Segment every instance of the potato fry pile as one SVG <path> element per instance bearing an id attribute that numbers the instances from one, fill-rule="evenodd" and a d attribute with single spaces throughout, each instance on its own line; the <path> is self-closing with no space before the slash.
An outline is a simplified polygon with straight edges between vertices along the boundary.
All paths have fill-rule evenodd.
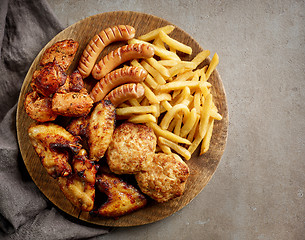
<path id="1" fill-rule="evenodd" d="M 216 52 L 210 63 L 210 64 L 198 69 L 198 67 L 210 54 L 210 50 L 205 50 L 196 55 L 191 61 L 183 61 L 177 53 L 192 54 L 192 48 L 168 36 L 175 28 L 171 25 L 156 29 L 146 34 L 128 41 L 129 44 L 145 42 L 154 47 L 155 51 L 154 57 L 141 60 L 132 60 L 130 65 L 143 67 L 149 74 L 142 84 L 145 90 L 145 94 L 142 98 L 129 100 L 120 105 L 116 111 L 118 117 L 122 119 L 127 119 L 129 122 L 146 124 L 153 129 L 158 138 L 158 151 L 168 154 L 175 152 L 181 155 L 185 160 L 189 160 L 201 142 L 200 155 L 208 151 L 213 130 L 214 121 L 223 119 L 213 101 L 213 97 L 210 90 L 212 86 L 208 81 L 210 76 L 220 61 Z"/>

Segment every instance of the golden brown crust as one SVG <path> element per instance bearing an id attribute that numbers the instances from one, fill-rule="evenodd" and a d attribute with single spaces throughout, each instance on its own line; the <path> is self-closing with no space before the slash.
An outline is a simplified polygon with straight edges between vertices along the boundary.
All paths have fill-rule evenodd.
<path id="1" fill-rule="evenodd" d="M 87 153 L 83 148 L 78 154 L 74 156 L 72 164 L 73 168 L 73 174 L 66 177 L 62 177 L 58 178 L 58 183 L 62 191 L 68 200 L 74 205 L 80 209 L 84 211 L 91 211 L 94 205 L 95 191 L 95 185 L 97 169 L 97 166 L 87 158 Z"/>
<path id="2" fill-rule="evenodd" d="M 62 41 L 57 42 L 47 49 L 45 51 L 41 59 L 40 64 L 41 65 L 43 66 L 49 63 L 55 62 L 54 61 L 54 60 L 58 63 L 65 72 L 68 69 L 72 62 L 78 49 L 79 43 L 71 39 L 67 39 Z"/>
<path id="3" fill-rule="evenodd" d="M 89 123 L 86 132 L 88 139 L 89 152 L 89 156 L 90 160 L 95 161 L 99 161 L 104 155 L 111 141 L 114 129 L 115 123 L 115 108 L 111 102 L 103 100 L 97 103 L 92 112 L 89 119 Z"/>
<path id="4" fill-rule="evenodd" d="M 71 119 L 71 120 L 67 126 L 66 125 L 66 130 L 72 134 L 72 135 L 77 136 L 86 136 L 86 130 L 89 123 L 89 115 L 81 117 Z"/>
<path id="5" fill-rule="evenodd" d="M 112 102 L 112 104 L 116 107 L 122 103 L 130 99 L 139 98 L 143 96 L 145 91 L 143 86 L 139 83 L 137 84 L 133 83 L 129 83 L 120 86 L 116 88 L 109 93 L 107 95 L 104 99 Z"/>
<path id="6" fill-rule="evenodd" d="M 104 76 L 123 63 L 132 59 L 144 58 L 148 58 L 153 56 L 154 54 L 154 48 L 147 44 L 141 43 L 134 43 L 136 44 L 131 44 L 120 47 L 113 51 L 108 54 L 103 58 L 96 64 L 95 65 L 92 71 L 92 75 L 95 79 L 99 80 L 103 78 Z"/>
<path id="7" fill-rule="evenodd" d="M 52 111 L 57 114 L 60 115 L 69 117 L 73 117 L 86 116 L 90 111 L 93 105 L 93 101 L 85 89 L 84 90 L 84 91 L 77 92 L 59 93 L 55 93 L 52 99 Z"/>
<path id="8" fill-rule="evenodd" d="M 102 205 L 98 210 L 92 213 L 107 217 L 113 217 L 115 218 L 135 211 L 139 209 L 144 207 L 147 203 L 145 196 L 143 195 L 135 188 L 133 186 L 126 183 L 122 180 L 113 174 L 105 173 L 97 177 L 97 186 L 100 191 L 106 194 L 108 198 L 107 202 Z"/>
<path id="9" fill-rule="evenodd" d="M 176 154 L 172 154 L 168 155 L 163 153 L 160 153 L 149 156 L 153 159 L 152 160 L 149 167 L 144 171 L 139 172 L 135 176 L 137 182 L 142 192 L 146 194 L 150 197 L 158 202 L 165 202 L 182 195 L 184 191 L 186 182 L 188 177 L 190 173 L 187 164 Z"/>
<path id="10" fill-rule="evenodd" d="M 35 91 L 28 93 L 25 98 L 24 106 L 27 114 L 34 120 L 35 120 L 39 122 L 44 122 L 53 121 L 57 118 L 57 114 L 52 111 L 52 99 L 48 97 L 45 97 L 39 96 L 39 94 Z"/>
<path id="11" fill-rule="evenodd" d="M 128 40 L 133 38 L 135 34 L 135 30 L 132 26 L 124 25 L 120 25 L 111 27 L 102 30 L 99 34 L 95 35 L 86 47 L 80 59 L 78 69 L 83 77 L 84 78 L 89 76 L 96 61 L 99 55 L 103 50 L 106 46 L 113 42 L 117 41 L 121 41 Z"/>
<path id="12" fill-rule="evenodd" d="M 119 174 L 133 174 L 146 169 L 149 165 L 149 161 L 148 156 L 154 153 L 156 148 L 156 137 L 152 129 L 143 124 L 123 123 L 118 127 L 114 130 L 112 141 L 110 144 L 106 154 L 108 165 L 112 172 Z"/>
<path id="13" fill-rule="evenodd" d="M 65 83 L 67 77 L 62 68 L 55 62 L 50 62 L 52 63 L 47 63 L 45 66 L 38 70 L 37 70 L 33 73 L 31 85 L 32 89 L 35 90 L 39 93 L 46 97 L 49 97 L 56 92 L 59 88 L 61 86 Z"/>
<path id="14" fill-rule="evenodd" d="M 148 74 L 146 70 L 140 67 L 124 67 L 113 71 L 109 73 L 97 83 L 91 91 L 90 94 L 91 98 L 96 102 L 102 100 L 111 90 L 120 85 L 128 83 L 139 83 L 143 81 L 144 81 Z"/>
<path id="15" fill-rule="evenodd" d="M 34 148 L 40 159 L 42 164 L 46 169 L 49 175 L 50 175 L 54 178 L 61 176 L 65 176 L 70 175 L 72 171 L 69 162 L 69 154 L 68 150 L 74 153 L 78 153 L 82 147 L 79 143 L 80 139 L 72 135 L 68 132 L 62 127 L 58 125 L 51 123 L 34 123 L 29 127 L 28 132 L 30 140 Z"/>

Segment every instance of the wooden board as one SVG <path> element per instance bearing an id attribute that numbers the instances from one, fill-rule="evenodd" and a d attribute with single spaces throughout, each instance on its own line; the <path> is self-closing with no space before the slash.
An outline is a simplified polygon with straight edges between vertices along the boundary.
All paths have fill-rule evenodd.
<path id="1" fill-rule="evenodd" d="M 156 28 L 170 24 L 169 22 L 160 18 L 142 13 L 121 11 L 95 15 L 78 22 L 67 28 L 54 37 L 41 51 L 36 58 L 30 68 L 25 78 L 20 94 L 17 111 L 17 132 L 20 149 L 24 162 L 28 171 L 34 182 L 44 195 L 54 204 L 63 211 L 74 217 L 94 224 L 106 226 L 135 226 L 155 222 L 171 215 L 185 206 L 204 188 L 211 178 L 217 167 L 224 151 L 227 137 L 228 119 L 228 112 L 225 91 L 220 77 L 216 69 L 212 74 L 209 81 L 213 84 L 212 92 L 214 96 L 214 101 L 224 119 L 220 121 L 215 121 L 213 135 L 210 148 L 208 152 L 202 156 L 198 157 L 198 150 L 194 153 L 192 158 L 187 162 L 190 168 L 191 174 L 188 180 L 185 193 L 180 197 L 166 203 L 160 204 L 150 201 L 148 206 L 143 209 L 115 220 L 101 217 L 92 217 L 88 213 L 82 212 L 73 206 L 64 196 L 58 186 L 56 181 L 50 177 L 42 166 L 38 157 L 29 141 L 27 130 L 29 126 L 33 121 L 27 116 L 23 105 L 26 93 L 30 91 L 30 83 L 33 73 L 39 66 L 40 59 L 44 50 L 56 42 L 65 39 L 71 38 L 79 42 L 80 46 L 74 62 L 70 67 L 69 72 L 76 68 L 79 58 L 87 44 L 93 36 L 106 27 L 122 24 L 127 24 L 135 27 L 136 31 L 136 37 Z M 186 60 L 192 59 L 197 53 L 203 50 L 195 40 L 189 35 L 178 27 L 173 32 L 171 36 L 180 41 L 193 47 L 193 55 L 182 57 Z M 103 55 L 124 43 L 114 43 L 103 51 Z M 209 58 L 205 63 L 209 63 Z"/>

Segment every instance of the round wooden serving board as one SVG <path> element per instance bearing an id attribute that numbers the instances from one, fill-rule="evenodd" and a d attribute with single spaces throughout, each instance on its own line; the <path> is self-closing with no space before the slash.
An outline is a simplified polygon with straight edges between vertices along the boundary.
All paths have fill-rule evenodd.
<path id="1" fill-rule="evenodd" d="M 80 21 L 65 29 L 52 39 L 40 52 L 32 64 L 25 78 L 20 94 L 17 112 L 17 132 L 20 149 L 24 162 L 29 173 L 35 183 L 44 195 L 54 204 L 60 209 L 72 216 L 93 224 L 105 226 L 135 226 L 155 222 L 171 215 L 185 206 L 204 188 L 211 178 L 215 171 L 224 151 L 227 137 L 228 119 L 228 113 L 225 92 L 223 85 L 217 70 L 214 71 L 209 80 L 213 85 L 212 90 L 214 101 L 219 110 L 219 112 L 224 118 L 220 121 L 215 121 L 212 139 L 209 151 L 205 155 L 199 156 L 198 149 L 187 163 L 190 168 L 191 174 L 187 183 L 185 193 L 180 197 L 165 203 L 159 204 L 150 200 L 148 206 L 131 214 L 122 217 L 118 219 L 111 219 L 100 217 L 94 217 L 85 212 L 82 212 L 71 204 L 65 197 L 58 187 L 56 180 L 49 176 L 41 164 L 40 161 L 29 140 L 27 131 L 33 120 L 28 117 L 24 108 L 24 101 L 26 93 L 31 90 L 30 84 L 33 72 L 39 68 L 39 62 L 43 52 L 54 43 L 58 41 L 71 38 L 79 42 L 80 46 L 74 62 L 67 73 L 71 73 L 77 66 L 79 58 L 87 44 L 94 35 L 107 27 L 122 24 L 127 24 L 133 26 L 136 30 L 136 37 L 146 33 L 156 28 L 171 24 L 167 21 L 157 17 L 141 13 L 133 12 L 119 11 L 115 12 L 104 13 L 92 16 Z M 178 27 L 177 26 L 170 36 L 192 47 L 193 51 L 192 56 L 183 56 L 183 60 L 190 60 L 198 53 L 203 50 L 193 38 Z M 126 43 L 114 43 L 103 51 L 102 56 L 108 52 Z M 209 64 L 208 58 L 204 64 Z"/>

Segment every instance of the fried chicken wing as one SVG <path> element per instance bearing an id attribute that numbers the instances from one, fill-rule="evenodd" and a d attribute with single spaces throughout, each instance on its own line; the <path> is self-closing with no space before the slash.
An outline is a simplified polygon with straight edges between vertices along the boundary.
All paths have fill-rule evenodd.
<path id="1" fill-rule="evenodd" d="M 146 194 L 150 197 L 158 202 L 165 202 L 182 195 L 185 189 L 185 185 L 188 177 L 190 173 L 189 169 L 186 163 L 176 154 L 172 154 L 168 155 L 163 153 L 159 153 L 150 156 L 152 159 L 150 166 L 144 171 L 139 172 L 135 176 L 137 182 L 142 192 Z"/>
<path id="2" fill-rule="evenodd" d="M 49 97 L 56 92 L 59 88 L 61 86 L 65 83 L 67 77 L 62 68 L 58 65 L 56 61 L 48 63 L 45 66 L 38 70 L 37 70 L 33 73 L 31 85 L 32 89 L 37 91 L 39 93 L 46 97 Z"/>
<path id="3" fill-rule="evenodd" d="M 96 105 L 91 114 L 89 119 L 89 123 L 87 129 L 88 142 L 89 150 L 89 156 L 90 160 L 95 161 L 99 161 L 104 155 L 112 139 L 114 129 L 115 121 L 115 108 L 110 101 L 104 101 L 102 100 Z"/>
<path id="4" fill-rule="evenodd" d="M 57 42 L 47 49 L 45 51 L 40 62 L 41 65 L 45 65 L 56 60 L 57 63 L 61 66 L 64 71 L 68 69 L 72 62 L 77 51 L 79 44 L 75 41 L 71 39 L 67 39 L 62 41 Z"/>
<path id="5" fill-rule="evenodd" d="M 156 143 L 157 139 L 152 129 L 146 125 L 140 124 L 128 123 L 124 123 L 117 127 L 114 132 L 112 141 L 110 144 L 106 154 L 108 164 L 111 171 L 117 174 L 133 174 L 145 169 L 149 164 L 149 160 L 148 156 L 154 153 L 156 149 Z"/>
<path id="6" fill-rule="evenodd" d="M 144 207 L 147 203 L 145 196 L 139 192 L 136 188 L 128 184 L 113 174 L 103 173 L 102 175 L 97 177 L 97 184 L 98 190 L 106 194 L 108 198 L 107 202 L 102 205 L 99 209 L 92 213 L 107 217 L 113 217 L 115 218 L 132 212 Z"/>
<path id="7" fill-rule="evenodd" d="M 66 130 L 72 134 L 72 135 L 77 136 L 85 136 L 85 138 L 87 134 L 86 131 L 87 127 L 89 123 L 89 115 L 86 116 L 80 117 L 79 117 L 71 119 L 71 120 L 67 126 L 66 125 Z"/>
<path id="8" fill-rule="evenodd" d="M 80 209 L 84 211 L 91 211 L 94 205 L 95 191 L 95 184 L 96 180 L 97 166 L 93 162 L 88 159 L 86 151 L 83 148 L 78 154 L 74 156 L 72 164 L 73 168 L 73 174 L 66 177 L 58 177 L 58 183 L 61 190 L 69 201 L 75 206 Z"/>
<path id="9" fill-rule="evenodd" d="M 53 121 L 57 118 L 57 114 L 52 111 L 52 99 L 48 97 L 39 96 L 39 94 L 35 91 L 34 91 L 27 94 L 25 99 L 24 106 L 27 114 L 34 120 L 41 122 Z"/>
<path id="10" fill-rule="evenodd" d="M 76 154 L 79 152 L 82 146 L 79 143 L 80 139 L 74 136 L 68 132 L 62 127 L 58 125 L 51 123 L 34 123 L 29 127 L 28 132 L 30 140 L 34 148 L 40 159 L 42 164 L 50 175 L 54 178 L 61 176 L 65 176 L 70 175 L 72 171 L 71 167 L 69 163 L 69 150 Z"/>

